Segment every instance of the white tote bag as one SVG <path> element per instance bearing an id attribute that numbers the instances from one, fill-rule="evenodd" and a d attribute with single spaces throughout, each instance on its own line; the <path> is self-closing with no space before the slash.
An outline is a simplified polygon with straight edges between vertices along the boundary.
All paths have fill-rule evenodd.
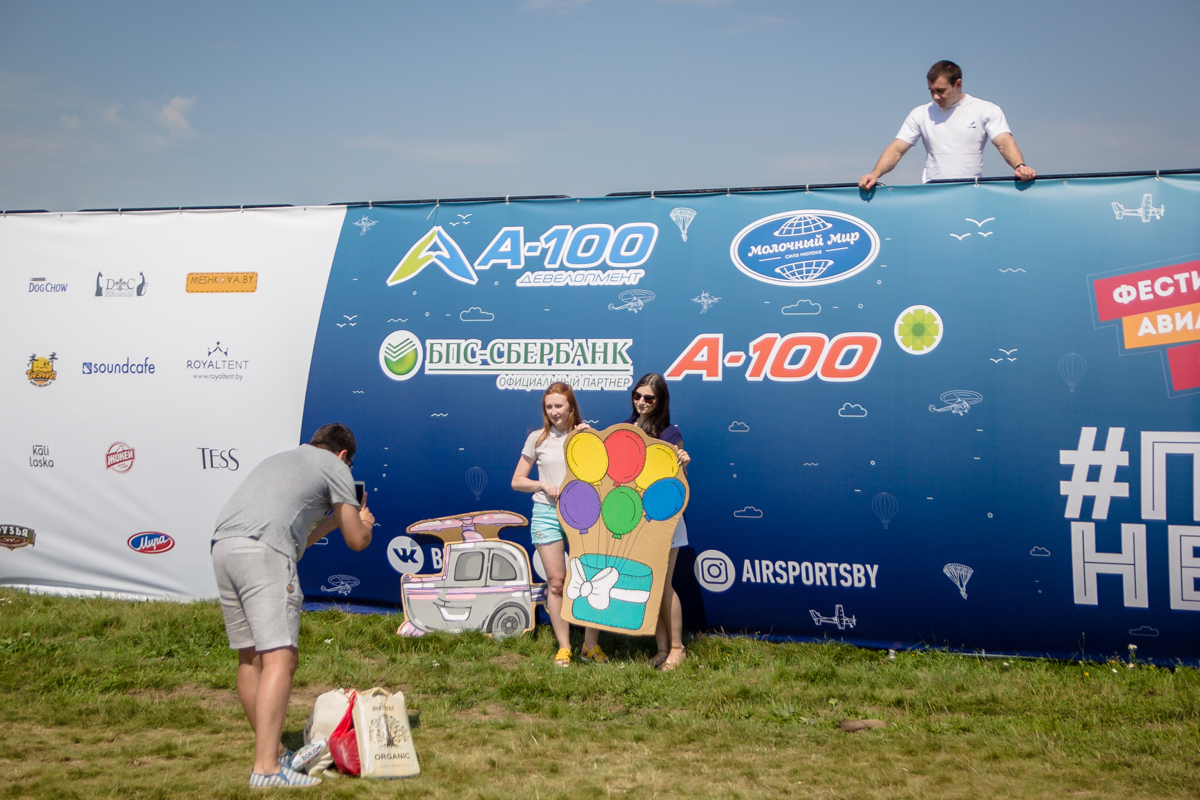
<path id="1" fill-rule="evenodd" d="M 400 778 L 419 776 L 420 769 L 411 733 L 404 697 L 401 691 L 391 694 L 378 686 L 367 691 L 358 693 L 352 713 L 363 777 L 380 778 Z"/>

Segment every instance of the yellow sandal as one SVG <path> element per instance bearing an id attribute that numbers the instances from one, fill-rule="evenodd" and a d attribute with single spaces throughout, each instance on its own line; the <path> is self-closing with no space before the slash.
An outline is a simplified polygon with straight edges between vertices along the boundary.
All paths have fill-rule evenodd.
<path id="1" fill-rule="evenodd" d="M 608 656 L 604 653 L 597 643 L 590 651 L 585 646 L 581 647 L 580 660 L 586 662 L 601 664 L 607 663 L 609 660 Z"/>
<path id="2" fill-rule="evenodd" d="M 555 656 L 555 664 L 560 667 L 569 667 L 571 662 L 571 651 L 569 647 L 563 647 L 558 650 Z"/>

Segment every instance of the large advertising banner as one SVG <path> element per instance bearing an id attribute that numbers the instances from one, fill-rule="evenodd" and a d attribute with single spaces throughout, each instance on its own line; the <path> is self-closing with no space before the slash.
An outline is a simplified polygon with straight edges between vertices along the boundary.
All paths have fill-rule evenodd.
<path id="1" fill-rule="evenodd" d="M 831 637 L 876 647 L 932 646 L 1062 657 L 1126 654 L 1133 644 L 1139 658 L 1200 660 L 1200 271 L 1200 178 L 1177 176 L 899 187 L 593 199 L 400 205 L 214 214 L 8 217 L 0 221 L 6 311 L 18 322 L 3 344 L 13 402 L 4 424 L 0 582 L 195 597 L 214 595 L 206 550 L 215 514 L 248 469 L 333 420 L 347 423 L 359 437 L 354 469 L 378 521 L 373 544 L 353 554 L 335 534 L 309 550 L 299 567 L 307 597 L 371 605 L 399 605 L 401 574 L 442 572 L 442 540 L 405 531 L 418 520 L 499 509 L 530 514 L 530 497 L 509 488 L 526 435 L 542 425 L 541 395 L 551 380 L 574 386 L 584 420 L 599 430 L 629 418 L 632 386 L 644 372 L 663 373 L 689 455 L 687 531 L 675 581 L 692 622 L 706 628 L 799 638 Z M 255 290 L 236 292 L 214 275 L 252 274 Z M 248 359 L 241 379 L 199 380 L 197 371 L 227 376 Z M 529 547 L 528 529 L 506 528 L 501 536 Z"/>

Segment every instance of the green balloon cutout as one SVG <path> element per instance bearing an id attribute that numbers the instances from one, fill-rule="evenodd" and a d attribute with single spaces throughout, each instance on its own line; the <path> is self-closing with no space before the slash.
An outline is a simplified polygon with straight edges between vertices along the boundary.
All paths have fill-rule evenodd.
<path id="1" fill-rule="evenodd" d="M 619 486 L 611 489 L 603 500 L 601 512 L 605 525 L 614 537 L 618 539 L 630 532 L 639 524 L 643 511 L 641 498 L 635 490 L 627 486 Z"/>

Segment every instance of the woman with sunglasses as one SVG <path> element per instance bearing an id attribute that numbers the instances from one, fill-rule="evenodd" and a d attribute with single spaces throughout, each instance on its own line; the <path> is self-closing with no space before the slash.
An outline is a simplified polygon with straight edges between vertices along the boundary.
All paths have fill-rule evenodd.
<path id="1" fill-rule="evenodd" d="M 514 490 L 533 494 L 533 511 L 530 524 L 532 542 L 540 556 L 547 579 L 547 612 L 559 646 L 554 662 L 561 667 L 569 667 L 571 660 L 569 625 L 561 616 L 564 583 L 566 578 L 564 533 L 558 518 L 556 507 L 561 486 L 567 474 L 564 446 L 566 438 L 573 430 L 590 427 L 582 422 L 574 392 L 569 385 L 557 381 L 546 389 L 542 399 L 543 427 L 531 432 L 527 438 L 511 482 Z M 586 628 L 580 660 L 604 663 L 609 660 L 598 644 L 598 629 Z M 528 476 L 536 464 L 539 478 L 535 480 Z"/>
<path id="2" fill-rule="evenodd" d="M 671 423 L 668 386 L 661 374 L 649 373 L 640 378 L 632 392 L 633 413 L 625 422 L 636 425 L 652 437 L 666 442 L 675 448 L 681 468 L 685 469 L 691 458 L 682 447 L 683 439 L 680 429 Z M 664 590 L 656 631 L 658 651 L 650 663 L 664 671 L 674 670 L 684 660 L 686 653 L 682 639 L 682 614 L 680 602 L 672 586 L 673 574 L 679 548 L 688 544 L 686 526 L 682 515 L 678 521 L 672 541 Z"/>

